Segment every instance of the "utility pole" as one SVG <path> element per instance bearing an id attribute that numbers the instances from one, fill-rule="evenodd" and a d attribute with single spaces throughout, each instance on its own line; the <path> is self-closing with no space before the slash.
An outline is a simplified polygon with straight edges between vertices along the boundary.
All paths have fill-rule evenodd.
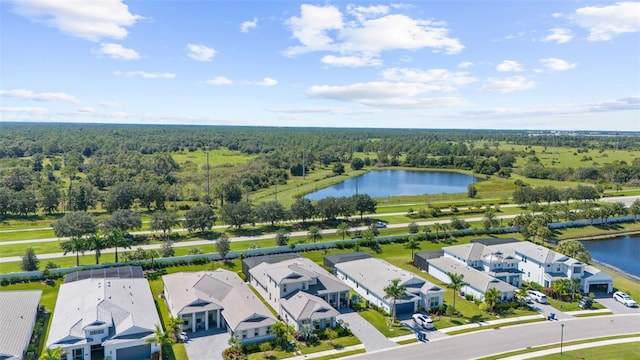
<path id="1" fill-rule="evenodd" d="M 210 173 L 209 156 L 209 152 L 207 149 L 206 155 L 206 159 L 207 179 L 207 202 L 209 203 L 211 202 L 210 191 Z"/>

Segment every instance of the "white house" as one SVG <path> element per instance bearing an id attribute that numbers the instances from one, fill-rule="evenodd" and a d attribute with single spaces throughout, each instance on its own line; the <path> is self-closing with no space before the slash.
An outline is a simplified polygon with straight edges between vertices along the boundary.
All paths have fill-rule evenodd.
<path id="1" fill-rule="evenodd" d="M 304 327 L 313 330 L 322 330 L 326 328 L 330 328 L 336 326 L 336 318 L 340 313 L 321 298 L 307 293 L 301 290 L 299 290 L 280 300 L 281 315 L 284 321 L 295 329 L 300 330 Z"/>
<path id="2" fill-rule="evenodd" d="M 151 359 L 151 354 L 159 351 L 158 343 L 147 343 L 147 340 L 154 337 L 155 324 L 159 325 L 160 321 L 147 280 L 143 278 L 89 278 L 68 283 L 64 283 L 60 287 L 46 345 L 49 348 L 62 348 L 65 352 L 65 360 L 90 360 L 93 352 L 98 352 L 98 356 L 115 360 Z"/>
<path id="3" fill-rule="evenodd" d="M 451 282 L 450 278 L 447 273 L 462 275 L 463 281 L 469 284 L 463 287 L 459 290 L 466 294 L 472 294 L 474 298 L 484 300 L 484 293 L 491 288 L 494 288 L 500 292 L 500 300 L 505 301 L 512 300 L 518 288 L 488 274 L 471 267 L 460 261 L 458 261 L 450 257 L 445 256 L 439 258 L 429 259 L 429 273 L 443 282 L 447 284 Z"/>
<path id="4" fill-rule="evenodd" d="M 390 313 L 393 304 L 392 299 L 386 298 L 384 289 L 395 279 L 400 279 L 399 285 L 405 286 L 406 292 L 404 297 L 396 300 L 396 314 L 403 314 L 416 312 L 420 306 L 425 308 L 436 307 L 443 303 L 443 289 L 410 272 L 399 268 L 381 259 L 375 258 L 368 258 L 351 261 L 342 262 L 335 265 L 336 275 L 366 300 Z"/>
<path id="5" fill-rule="evenodd" d="M 37 316 L 42 290 L 25 290 L 23 291 L 0 291 L 0 359 L 5 360 L 22 360 L 26 354 L 33 331 Z"/>
<path id="6" fill-rule="evenodd" d="M 270 327 L 277 322 L 269 310 L 236 273 L 221 268 L 214 271 L 183 272 L 163 276 L 165 298 L 170 312 L 173 316 L 181 318 L 184 322 L 183 330 L 194 332 L 216 328 L 226 328 L 230 335 L 235 336 L 244 343 L 259 342 L 273 338 L 269 331 Z"/>
<path id="7" fill-rule="evenodd" d="M 519 259 L 513 255 L 504 253 L 499 250 L 482 244 L 478 242 L 451 246 L 443 248 L 444 256 L 454 259 L 465 264 L 470 267 L 483 272 L 491 276 L 516 287 L 522 286 L 522 271 L 519 270 Z"/>
<path id="8" fill-rule="evenodd" d="M 522 273 L 523 280 L 531 282 L 535 282 L 545 287 L 550 287 L 553 282 L 559 279 L 569 279 L 573 278 L 580 279 L 581 289 L 583 293 L 595 292 L 604 292 L 611 293 L 613 290 L 613 278 L 607 274 L 593 267 L 560 253 L 554 251 L 541 245 L 526 241 L 515 242 L 490 246 L 493 250 L 498 250 L 506 254 L 511 254 L 519 260 L 519 269 Z"/>

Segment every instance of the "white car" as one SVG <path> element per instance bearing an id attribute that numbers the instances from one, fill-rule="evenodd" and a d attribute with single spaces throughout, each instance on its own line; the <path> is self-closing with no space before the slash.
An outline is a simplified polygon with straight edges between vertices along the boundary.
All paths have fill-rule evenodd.
<path id="1" fill-rule="evenodd" d="M 417 313 L 412 315 L 412 318 L 415 324 L 425 329 L 429 329 L 430 330 L 435 328 L 433 322 L 433 320 L 428 316 L 423 314 Z"/>
<path id="2" fill-rule="evenodd" d="M 630 296 L 625 293 L 619 291 L 614 293 L 613 298 L 617 301 L 628 307 L 637 307 L 638 305 Z"/>
<path id="3" fill-rule="evenodd" d="M 379 228 L 386 228 L 387 226 L 387 224 L 383 222 L 379 221 L 376 222 L 376 227 Z"/>

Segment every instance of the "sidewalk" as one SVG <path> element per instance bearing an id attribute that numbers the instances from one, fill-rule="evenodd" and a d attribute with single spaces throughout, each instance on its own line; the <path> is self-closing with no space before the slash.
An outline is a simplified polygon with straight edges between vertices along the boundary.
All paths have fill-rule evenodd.
<path id="1" fill-rule="evenodd" d="M 640 337 L 636 337 L 634 338 L 627 338 L 607 340 L 586 343 L 566 346 L 563 346 L 563 353 L 575 350 L 584 349 L 594 347 L 598 347 L 602 346 L 633 342 L 640 342 Z M 552 354 L 560 353 L 560 348 L 558 343 L 558 347 L 550 349 L 543 350 L 516 355 L 509 357 L 501 359 L 503 360 L 521 360 L 544 356 Z"/>
<path id="2" fill-rule="evenodd" d="M 357 344 L 359 345 L 354 345 L 342 348 L 343 349 L 332 349 L 324 351 L 312 353 L 308 354 L 300 355 L 293 357 L 287 358 L 287 360 L 300 360 L 316 358 L 321 357 L 338 354 L 355 350 L 365 349 L 363 344 Z"/>
<path id="3" fill-rule="evenodd" d="M 611 309 L 605 308 L 604 309 L 586 310 L 570 311 L 566 311 L 565 314 L 572 315 L 572 316 L 576 315 L 585 314 L 607 313 L 612 313 Z"/>

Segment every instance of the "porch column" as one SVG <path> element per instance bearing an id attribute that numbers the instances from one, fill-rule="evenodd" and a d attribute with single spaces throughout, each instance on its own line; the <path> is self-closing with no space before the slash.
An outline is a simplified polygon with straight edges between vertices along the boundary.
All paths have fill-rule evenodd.
<path id="1" fill-rule="evenodd" d="M 194 313 L 196 312 L 192 313 L 192 332 L 196 333 L 196 313 Z"/>
<path id="2" fill-rule="evenodd" d="M 205 310 L 205 330 L 209 330 L 208 314 L 208 310 Z"/>
<path id="3" fill-rule="evenodd" d="M 220 311 L 222 310 L 218 309 L 217 312 L 217 327 L 219 328 L 221 327 L 220 318 Z"/>

